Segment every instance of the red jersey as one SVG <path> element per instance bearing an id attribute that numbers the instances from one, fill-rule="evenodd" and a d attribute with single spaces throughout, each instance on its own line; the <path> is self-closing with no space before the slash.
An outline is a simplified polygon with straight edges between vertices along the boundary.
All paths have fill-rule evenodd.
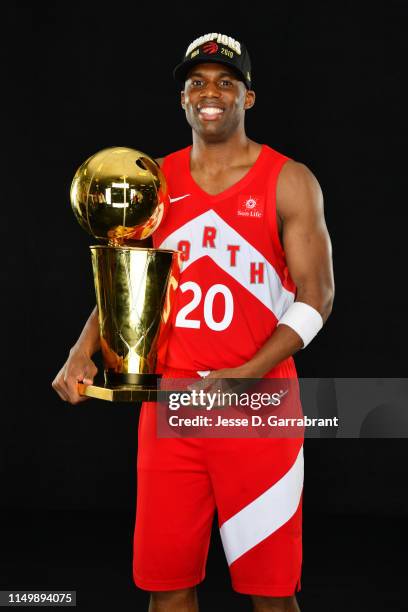
<path id="1" fill-rule="evenodd" d="M 261 151 L 255 163 L 243 178 L 219 194 L 211 195 L 202 190 L 192 177 L 190 171 L 190 146 L 165 157 L 163 165 L 170 196 L 170 210 L 153 236 L 154 247 L 178 250 L 182 251 L 182 272 L 172 315 L 172 323 L 165 366 L 190 370 L 212 370 L 242 365 L 254 356 L 272 334 L 279 320 L 294 301 L 296 288 L 290 276 L 278 233 L 276 209 L 276 184 L 282 165 L 290 158 L 263 144 Z M 287 377 L 297 376 L 293 359 L 288 358 L 267 375 Z"/>

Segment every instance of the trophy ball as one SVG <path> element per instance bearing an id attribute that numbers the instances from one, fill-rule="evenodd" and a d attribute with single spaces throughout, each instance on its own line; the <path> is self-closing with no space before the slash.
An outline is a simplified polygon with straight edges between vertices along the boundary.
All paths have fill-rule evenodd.
<path id="1" fill-rule="evenodd" d="M 111 244 L 118 246 L 147 238 L 157 229 L 168 209 L 168 200 L 166 180 L 157 162 L 141 151 L 123 147 L 112 147 L 100 151 L 88 158 L 78 169 L 73 179 L 70 192 L 71 205 L 79 225 L 95 238 L 106 240 Z"/>

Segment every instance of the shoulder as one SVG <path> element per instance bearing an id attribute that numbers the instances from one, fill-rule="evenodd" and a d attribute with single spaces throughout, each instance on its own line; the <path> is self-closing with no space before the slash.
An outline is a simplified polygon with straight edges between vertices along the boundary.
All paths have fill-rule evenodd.
<path id="1" fill-rule="evenodd" d="M 183 148 L 179 150 L 169 153 L 162 157 L 156 158 L 155 161 L 160 165 L 158 166 L 162 167 L 165 160 L 167 160 L 166 163 L 175 163 L 179 161 L 182 157 L 189 153 L 190 149 L 191 149 L 191 145 L 188 146 Z"/>
<path id="2" fill-rule="evenodd" d="M 304 164 L 296 161 L 292 159 L 288 159 L 283 165 L 278 178 L 278 187 L 281 191 L 294 192 L 309 190 L 314 190 L 320 187 L 316 177 L 308 167 Z"/>
<path id="3" fill-rule="evenodd" d="M 279 213 L 283 217 L 287 214 L 294 213 L 299 210 L 318 209 L 323 206 L 323 197 L 321 188 L 317 179 L 313 173 L 305 164 L 289 159 L 283 165 L 279 174 L 276 191 L 276 200 Z"/>

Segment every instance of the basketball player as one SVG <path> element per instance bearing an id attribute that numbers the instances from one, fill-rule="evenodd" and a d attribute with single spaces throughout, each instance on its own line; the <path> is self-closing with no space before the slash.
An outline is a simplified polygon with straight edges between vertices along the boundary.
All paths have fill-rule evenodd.
<path id="1" fill-rule="evenodd" d="M 193 41 L 173 75 L 182 83 L 181 104 L 192 130 L 192 145 L 158 160 L 167 178 L 171 203 L 169 213 L 153 236 L 154 248 L 179 249 L 183 255 L 183 268 L 175 306 L 170 342 L 166 359 L 157 366 L 165 377 L 254 378 L 296 378 L 292 355 L 312 341 L 330 314 L 334 294 L 330 242 L 324 218 L 322 193 L 315 177 L 307 167 L 265 145 L 250 140 L 245 134 L 245 114 L 255 103 L 249 56 L 243 44 L 227 35 L 212 32 Z M 234 590 L 251 596 L 255 611 L 299 611 L 295 595 L 300 586 L 302 552 L 301 523 L 303 475 L 303 439 L 253 439 L 157 438 L 154 405 L 143 404 L 139 424 L 137 512 L 134 547 L 134 579 L 137 586 L 151 592 L 149 612 L 192 612 L 198 609 L 195 586 L 203 580 L 213 517 L 216 512 Z M 53 385 L 61 398 L 74 404 L 84 400 L 77 393 L 77 381 L 91 383 L 97 370 L 90 357 L 99 349 L 98 313 L 94 310 Z"/>

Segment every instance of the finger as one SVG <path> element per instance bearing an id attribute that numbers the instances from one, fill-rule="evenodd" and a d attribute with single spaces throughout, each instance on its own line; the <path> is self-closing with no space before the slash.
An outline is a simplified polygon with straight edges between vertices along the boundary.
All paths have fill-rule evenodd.
<path id="1" fill-rule="evenodd" d="M 51 385 L 54 390 L 59 396 L 63 401 L 67 401 L 67 396 L 65 392 L 64 385 L 61 381 L 61 377 L 60 372 L 55 378 L 52 383 Z"/>
<path id="2" fill-rule="evenodd" d="M 220 380 L 220 376 L 218 372 L 216 371 L 212 371 L 202 380 L 204 390 L 207 392 L 214 392 L 222 388 L 222 380 Z"/>
<path id="3" fill-rule="evenodd" d="M 77 401 L 73 402 L 70 403 L 74 404 L 78 404 L 81 403 L 90 399 L 90 397 L 83 395 L 79 395 L 79 399 Z"/>
<path id="4" fill-rule="evenodd" d="M 210 382 L 204 382 L 204 380 L 200 380 L 200 381 L 195 382 L 190 385 L 187 386 L 187 389 L 191 391 L 195 391 L 200 392 L 201 390 L 206 391 L 210 388 L 211 384 Z"/>
<path id="5" fill-rule="evenodd" d="M 79 377 L 82 381 L 82 377 L 74 376 L 68 376 L 65 381 L 66 389 L 68 397 L 68 401 L 71 403 L 78 403 L 84 396 L 79 395 L 78 386 L 78 381 Z"/>
<path id="6" fill-rule="evenodd" d="M 66 394 L 56 386 L 53 386 L 54 389 L 61 399 L 66 402 L 67 400 L 68 402 L 68 398 Z"/>
<path id="7" fill-rule="evenodd" d="M 82 382 L 85 384 L 93 384 L 94 377 L 95 377 L 98 371 L 98 370 L 94 363 L 90 361 L 90 365 L 85 367 L 84 371 L 83 372 L 83 378 L 78 378 L 78 382 Z"/>
<path id="8" fill-rule="evenodd" d="M 81 388 L 82 385 L 88 386 L 93 384 L 93 380 L 90 378 L 83 378 L 83 380 L 80 380 L 76 379 L 75 387 L 76 391 L 76 399 L 72 403 L 76 404 L 89 400 L 90 398 L 89 396 L 85 395 L 83 387 Z"/>
<path id="9" fill-rule="evenodd" d="M 70 396 L 67 401 L 71 404 L 74 405 L 81 403 L 91 398 L 87 397 L 89 396 L 81 395 L 78 390 L 77 393 L 75 396 Z"/>

